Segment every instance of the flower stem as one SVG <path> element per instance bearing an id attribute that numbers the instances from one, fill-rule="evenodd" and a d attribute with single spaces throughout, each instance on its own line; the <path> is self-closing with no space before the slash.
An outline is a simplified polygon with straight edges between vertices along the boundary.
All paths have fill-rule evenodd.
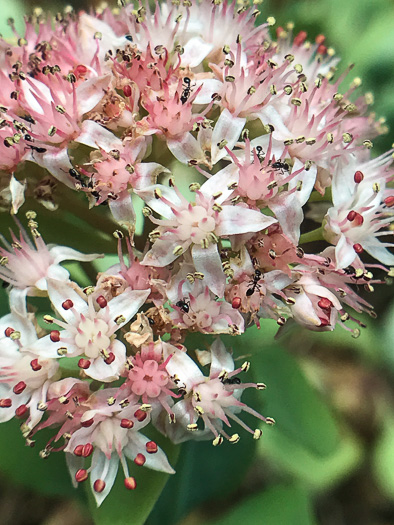
<path id="1" fill-rule="evenodd" d="M 301 235 L 300 238 L 299 244 L 301 244 L 322 240 L 324 240 L 323 231 L 323 226 L 320 226 L 320 227 L 316 229 Z"/>

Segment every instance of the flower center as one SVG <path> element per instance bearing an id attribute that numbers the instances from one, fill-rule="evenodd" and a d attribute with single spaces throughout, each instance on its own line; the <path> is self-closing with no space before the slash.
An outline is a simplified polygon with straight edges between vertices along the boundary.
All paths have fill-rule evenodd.
<path id="1" fill-rule="evenodd" d="M 108 348 L 111 342 L 109 336 L 107 335 L 109 331 L 109 327 L 107 323 L 101 319 L 96 319 L 92 320 L 84 317 L 78 325 L 78 333 L 75 338 L 75 344 L 82 349 L 86 356 L 90 358 L 95 358 L 99 356 L 101 350 Z"/>
<path id="2" fill-rule="evenodd" d="M 178 232 L 181 240 L 186 240 L 191 238 L 194 243 L 199 243 L 206 237 L 208 233 L 213 232 L 216 226 L 216 222 L 214 218 L 207 209 L 200 205 L 192 206 L 192 210 L 188 209 L 183 210 L 177 218 L 178 220 Z"/>

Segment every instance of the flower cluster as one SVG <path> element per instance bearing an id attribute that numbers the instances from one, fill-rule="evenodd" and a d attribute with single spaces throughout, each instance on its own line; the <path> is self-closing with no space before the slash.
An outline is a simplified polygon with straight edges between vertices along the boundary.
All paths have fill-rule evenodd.
<path id="1" fill-rule="evenodd" d="M 338 59 L 321 34 L 312 43 L 305 32 L 294 34 L 291 24 L 272 35 L 273 18 L 255 26 L 259 11 L 242 4 L 202 0 L 157 3 L 153 12 L 142 4 L 122 2 L 118 8 L 105 7 L 92 14 L 67 11 L 53 19 L 39 10 L 26 20 L 26 32 L 10 41 L 0 40 L 0 151 L 2 207 L 12 212 L 20 234 L 11 233 L 10 241 L 0 236 L 0 278 L 6 283 L 11 312 L 0 320 L 0 422 L 19 417 L 24 438 L 32 446 L 36 432 L 44 428 L 56 429 L 40 456 L 64 450 L 74 484 L 89 480 L 99 506 L 110 491 L 121 463 L 127 489 L 136 489 L 138 476 L 130 475 L 128 459 L 139 465 L 173 474 L 165 453 L 149 436 L 151 425 L 176 444 L 189 439 L 211 439 L 215 446 L 226 440 L 235 444 L 241 436 L 232 430 L 234 423 L 259 440 L 262 423 L 274 423 L 240 401 L 245 388 L 265 389 L 265 384 L 241 380 L 251 363 L 245 362 L 236 369 L 232 352 L 224 346 L 219 334 L 241 335 L 251 323 L 260 327 L 262 319 L 272 318 L 280 325 L 295 323 L 314 331 L 334 330 L 337 323 L 357 337 L 363 324 L 348 311 L 375 313 L 353 284 L 371 291 L 383 278 L 374 278 L 370 268 L 391 276 L 394 256 L 390 251 L 394 200 L 392 150 L 377 158 L 371 158 L 372 138 L 386 131 L 383 122 L 370 113 L 371 95 L 357 95 L 361 81 L 357 79 L 344 91 L 341 84 L 350 71 L 337 75 Z M 37 165 L 45 172 L 46 188 L 62 182 L 77 203 L 86 201 L 86 209 L 107 204 L 107 221 L 114 224 L 119 263 L 98 274 L 96 282 L 82 290 L 60 263 L 65 260 L 92 262 L 102 254 L 85 255 L 64 246 L 47 246 L 40 234 L 35 210 L 26 212 L 30 236 L 15 216 L 30 196 L 61 215 L 61 194 L 45 200 L 37 190 L 37 170 L 27 174 L 23 170 L 25 160 Z M 135 249 L 136 198 L 142 200 L 146 247 L 142 254 Z M 187 336 L 192 332 L 217 336 L 209 348 L 190 352 Z M 42 317 L 35 315 L 29 297 L 46 297 L 48 312 Z M 255 415 L 258 427 L 250 428 L 240 417 L 242 411 Z M 307 253 L 313 239 L 326 243 L 321 253 Z M 363 260 L 364 251 L 378 262 Z"/>

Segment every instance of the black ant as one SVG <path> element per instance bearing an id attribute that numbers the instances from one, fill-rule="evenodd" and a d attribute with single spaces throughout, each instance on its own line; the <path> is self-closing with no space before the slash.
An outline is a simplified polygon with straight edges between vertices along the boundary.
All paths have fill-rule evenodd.
<path id="1" fill-rule="evenodd" d="M 255 291 L 260 289 L 260 285 L 258 284 L 261 277 L 262 273 L 259 269 L 256 269 L 253 277 L 250 281 L 249 283 L 250 287 L 246 292 L 246 296 L 250 297 L 250 296 L 254 294 Z"/>
<path id="2" fill-rule="evenodd" d="M 260 162 L 264 160 L 265 158 L 265 154 L 263 149 L 262 146 L 256 146 L 256 153 L 258 158 Z"/>
<path id="3" fill-rule="evenodd" d="M 228 378 L 223 380 L 222 383 L 225 384 L 240 384 L 241 382 L 240 378 L 238 377 L 231 377 L 233 378 Z"/>
<path id="4" fill-rule="evenodd" d="M 273 168 L 276 170 L 281 170 L 282 174 L 285 171 L 289 172 L 290 168 L 289 164 L 280 160 L 272 163 L 271 166 Z"/>
<path id="5" fill-rule="evenodd" d="M 189 77 L 184 77 L 183 82 L 184 86 L 183 87 L 183 91 L 180 98 L 182 104 L 185 104 L 190 96 L 191 92 L 191 81 Z"/>
<path id="6" fill-rule="evenodd" d="M 93 187 L 88 185 L 92 183 L 91 182 L 87 184 L 86 183 L 82 176 L 75 168 L 71 168 L 70 170 L 69 168 L 69 175 L 74 179 L 80 184 L 82 188 Z"/>
<path id="7" fill-rule="evenodd" d="M 27 147 L 34 151 L 38 153 L 43 153 L 47 152 L 47 149 L 42 147 L 32 146 L 33 145 L 28 145 Z"/>
<path id="8" fill-rule="evenodd" d="M 183 300 L 179 300 L 176 304 L 177 307 L 182 311 L 185 313 L 189 313 L 190 307 L 190 302 L 186 302 L 183 298 Z"/>
<path id="9" fill-rule="evenodd" d="M 22 116 L 21 118 L 26 121 L 32 124 L 36 124 L 36 121 L 29 115 L 24 115 L 26 116 Z"/>

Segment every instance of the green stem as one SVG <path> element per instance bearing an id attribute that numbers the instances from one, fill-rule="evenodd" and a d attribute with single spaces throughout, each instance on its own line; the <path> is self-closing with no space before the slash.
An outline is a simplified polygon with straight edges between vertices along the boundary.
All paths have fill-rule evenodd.
<path id="1" fill-rule="evenodd" d="M 324 240 L 323 230 L 323 226 L 320 226 L 320 227 L 310 232 L 305 233 L 300 236 L 300 239 L 299 244 L 302 244 L 317 241 Z"/>

